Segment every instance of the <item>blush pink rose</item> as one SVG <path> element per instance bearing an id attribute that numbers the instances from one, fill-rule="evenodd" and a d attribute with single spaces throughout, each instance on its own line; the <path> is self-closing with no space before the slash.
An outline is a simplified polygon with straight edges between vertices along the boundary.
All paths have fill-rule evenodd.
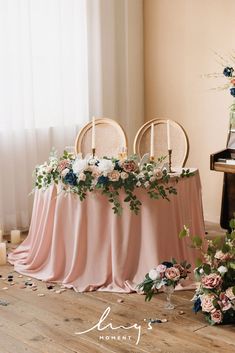
<path id="1" fill-rule="evenodd" d="M 165 272 L 165 274 L 166 278 L 170 280 L 177 281 L 180 279 L 180 272 L 177 268 L 173 267 L 169 267 L 171 268 L 167 268 Z"/>
<path id="2" fill-rule="evenodd" d="M 216 309 L 215 308 L 213 304 L 213 299 L 214 301 L 215 297 L 213 294 L 205 294 L 201 297 L 201 301 L 202 311 L 205 312 L 211 312 Z"/>
<path id="3" fill-rule="evenodd" d="M 66 160 L 61 160 L 59 163 L 57 168 L 59 172 L 63 172 L 62 171 L 70 166 L 70 162 L 69 161 L 65 159 Z"/>
<path id="4" fill-rule="evenodd" d="M 212 273 L 208 275 L 202 277 L 201 281 L 204 288 L 206 288 L 210 289 L 215 288 L 220 286 L 222 282 L 221 276 L 215 273 Z"/>
<path id="5" fill-rule="evenodd" d="M 110 180 L 114 182 L 119 180 L 120 176 L 120 173 L 116 170 L 111 171 L 113 172 L 108 173 L 108 175 L 107 175 L 109 179 Z"/>
<path id="6" fill-rule="evenodd" d="M 226 297 L 231 300 L 233 300 L 231 301 L 235 300 L 235 294 L 233 292 L 233 287 L 229 287 L 229 289 L 228 287 L 225 293 Z"/>
<path id="7" fill-rule="evenodd" d="M 216 310 L 212 313 L 211 314 L 211 319 L 214 323 L 218 324 L 222 322 L 222 317 L 223 319 L 222 312 L 220 310 Z"/>

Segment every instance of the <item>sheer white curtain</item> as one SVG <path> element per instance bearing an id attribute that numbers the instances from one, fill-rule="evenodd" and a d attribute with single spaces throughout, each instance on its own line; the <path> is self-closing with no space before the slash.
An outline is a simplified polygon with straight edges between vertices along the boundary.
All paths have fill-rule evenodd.
<path id="1" fill-rule="evenodd" d="M 87 12 L 85 0 L 0 0 L 0 166 L 0 225 L 5 231 L 15 228 L 27 228 L 30 221 L 32 197 L 27 197 L 32 188 L 32 172 L 36 164 L 44 162 L 53 146 L 61 153 L 65 145 L 73 145 L 78 128 L 88 120 L 88 78 L 87 55 Z"/>
<path id="2" fill-rule="evenodd" d="M 77 131 L 93 115 L 107 116 L 118 120 L 124 127 L 131 142 L 136 131 L 143 121 L 144 116 L 143 91 L 143 0 L 0 0 L 0 206 L 0 227 L 6 231 L 15 228 L 28 228 L 30 221 L 33 197 L 28 195 L 32 188 L 32 172 L 36 164 L 44 162 L 53 146 L 61 153 L 65 145 L 73 145 Z M 130 143 L 130 153 L 132 148 Z"/>

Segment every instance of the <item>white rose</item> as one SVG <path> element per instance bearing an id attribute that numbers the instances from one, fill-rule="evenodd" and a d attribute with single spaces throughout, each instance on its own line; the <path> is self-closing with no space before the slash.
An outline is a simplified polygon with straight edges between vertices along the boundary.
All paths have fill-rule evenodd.
<path id="1" fill-rule="evenodd" d="M 150 184 L 147 180 L 144 184 L 145 188 L 148 188 Z"/>
<path id="2" fill-rule="evenodd" d="M 223 274 L 227 272 L 228 271 L 227 267 L 223 266 L 221 266 L 218 268 L 218 272 L 221 274 Z"/>
<path id="3" fill-rule="evenodd" d="M 61 173 L 62 177 L 65 177 L 69 171 L 68 167 L 67 169 L 66 167 Z"/>
<path id="4" fill-rule="evenodd" d="M 99 171 L 102 173 L 106 174 L 112 172 L 114 168 L 114 165 L 112 161 L 110 160 L 105 159 L 101 159 L 99 162 L 98 167 Z"/>
<path id="5" fill-rule="evenodd" d="M 137 187 L 140 187 L 141 186 L 141 182 L 139 180 L 136 184 Z"/>
<path id="6" fill-rule="evenodd" d="M 153 281 L 157 279 L 160 279 L 160 274 L 156 269 L 152 269 L 151 271 L 150 269 L 149 275 L 150 279 L 154 280 Z"/>
<path id="7" fill-rule="evenodd" d="M 140 173 L 136 176 L 138 180 L 139 179 L 144 179 L 145 177 L 144 173 L 142 172 Z"/>
<path id="8" fill-rule="evenodd" d="M 77 174 L 81 173 L 87 166 L 87 160 L 83 159 L 76 159 L 74 163 L 72 168 L 74 173 Z"/>
<path id="9" fill-rule="evenodd" d="M 204 272 L 203 268 L 202 267 L 199 271 L 200 274 L 203 274 Z"/>

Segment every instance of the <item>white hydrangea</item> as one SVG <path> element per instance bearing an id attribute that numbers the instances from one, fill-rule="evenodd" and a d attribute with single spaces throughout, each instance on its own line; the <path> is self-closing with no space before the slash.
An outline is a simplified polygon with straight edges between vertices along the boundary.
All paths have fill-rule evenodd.
<path id="1" fill-rule="evenodd" d="M 74 173 L 77 174 L 81 173 L 83 171 L 87 168 L 88 164 L 86 159 L 76 159 L 74 163 L 72 168 Z"/>
<path id="2" fill-rule="evenodd" d="M 111 172 L 113 171 L 114 167 L 114 165 L 112 161 L 107 159 L 101 159 L 99 162 L 98 167 L 99 171 L 104 175 L 106 175 Z"/>

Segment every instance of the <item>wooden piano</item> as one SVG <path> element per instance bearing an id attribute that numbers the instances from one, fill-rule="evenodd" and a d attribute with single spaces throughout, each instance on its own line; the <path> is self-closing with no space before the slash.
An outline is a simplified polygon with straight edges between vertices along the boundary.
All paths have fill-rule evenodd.
<path id="1" fill-rule="evenodd" d="M 231 123 L 228 135 L 227 149 L 218 152 L 210 155 L 210 169 L 215 171 L 224 172 L 223 190 L 222 197 L 221 213 L 220 220 L 220 224 L 222 228 L 229 230 L 229 220 L 232 218 L 235 211 L 235 129 L 231 127 Z"/>

